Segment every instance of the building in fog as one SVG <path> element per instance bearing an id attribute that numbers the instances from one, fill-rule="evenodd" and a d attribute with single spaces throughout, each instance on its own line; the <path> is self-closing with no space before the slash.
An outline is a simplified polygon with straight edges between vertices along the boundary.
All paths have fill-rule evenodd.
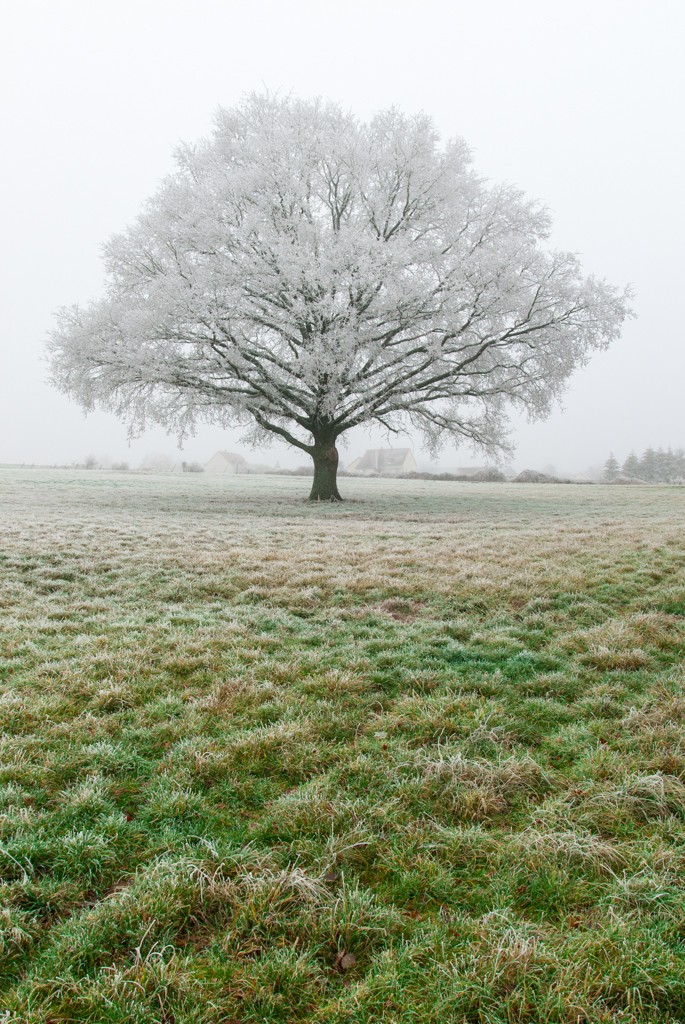
<path id="1" fill-rule="evenodd" d="M 353 461 L 346 467 L 349 472 L 362 474 L 367 473 L 375 473 L 389 475 L 396 475 L 416 471 L 417 465 L 411 450 L 407 448 L 399 448 L 395 449 L 377 449 L 367 450 L 363 456 Z"/>
<path id="2" fill-rule="evenodd" d="M 247 462 L 242 455 L 225 451 L 219 451 L 209 460 L 205 467 L 205 472 L 220 475 L 232 475 L 249 472 L 249 467 Z"/>

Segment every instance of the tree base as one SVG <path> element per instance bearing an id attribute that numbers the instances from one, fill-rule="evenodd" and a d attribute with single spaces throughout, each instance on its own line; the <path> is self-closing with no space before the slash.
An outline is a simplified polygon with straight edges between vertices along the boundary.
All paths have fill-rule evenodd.
<path id="1" fill-rule="evenodd" d="M 313 489 L 308 500 L 313 502 L 320 501 L 326 501 L 335 503 L 345 501 L 337 491 L 329 496 L 323 496 L 318 493 L 314 493 Z"/>

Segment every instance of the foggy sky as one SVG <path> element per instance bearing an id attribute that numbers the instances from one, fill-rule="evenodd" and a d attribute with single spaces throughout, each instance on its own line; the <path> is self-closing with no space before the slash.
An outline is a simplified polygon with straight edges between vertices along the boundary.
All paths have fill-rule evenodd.
<path id="1" fill-rule="evenodd" d="M 683 133 L 685 6 L 680 0 L 582 0 L 572 3 L 444 0 L 349 0 L 344 4 L 283 0 L 163 0 L 11 0 L 4 9 L 5 42 L 1 83 L 4 155 L 0 166 L 2 319 L 0 338 L 0 462 L 61 463 L 82 460 L 88 452 L 137 464 L 147 452 L 176 452 L 176 442 L 157 429 L 128 446 L 125 426 L 101 412 L 85 418 L 77 406 L 45 384 L 44 340 L 57 307 L 96 298 L 102 289 L 101 243 L 132 221 L 162 178 L 173 169 L 172 149 L 208 134 L 217 105 L 230 106 L 252 89 L 333 98 L 364 119 L 390 105 L 431 114 L 444 137 L 463 136 L 474 151 L 476 169 L 495 181 L 509 181 L 547 204 L 553 216 L 553 246 L 579 252 L 585 269 L 618 285 L 634 284 L 637 319 L 627 323 L 621 340 L 575 375 L 561 409 L 544 423 L 515 422 L 516 467 L 552 465 L 570 473 L 605 459 L 612 449 L 621 461 L 632 448 L 685 446 L 685 350 L 680 312 L 683 271 L 685 148 Z M 205 461 L 219 448 L 240 449 L 239 434 L 203 427 L 178 458 Z M 356 431 L 342 456 L 344 461 L 385 440 L 382 432 Z M 278 445 L 254 454 L 254 461 L 299 465 L 303 454 Z M 444 450 L 440 464 L 450 467 L 484 461 L 465 448 Z"/>

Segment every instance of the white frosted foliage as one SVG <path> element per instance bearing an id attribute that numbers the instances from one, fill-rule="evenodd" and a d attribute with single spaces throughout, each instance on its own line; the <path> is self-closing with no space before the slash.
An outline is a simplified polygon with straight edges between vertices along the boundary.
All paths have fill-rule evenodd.
<path id="1" fill-rule="evenodd" d="M 112 238 L 104 249 L 109 288 L 102 299 L 86 308 L 63 308 L 51 340 L 53 381 L 88 409 L 99 406 L 127 418 L 133 432 L 153 421 L 182 436 L 200 419 L 223 424 L 245 423 L 259 434 L 271 431 L 313 455 L 315 444 L 333 445 L 342 432 L 365 422 L 420 429 L 430 449 L 449 436 L 493 449 L 506 446 L 506 405 L 515 404 L 536 416 L 546 415 L 573 370 L 617 337 L 628 310 L 628 294 L 583 273 L 574 255 L 545 248 L 549 225 L 545 210 L 510 186 L 493 186 L 473 172 L 468 151 L 461 139 L 441 146 L 430 118 L 385 111 L 365 125 L 328 102 L 250 96 L 237 108 L 219 111 L 212 138 L 177 152 L 177 167 L 129 230 Z"/>

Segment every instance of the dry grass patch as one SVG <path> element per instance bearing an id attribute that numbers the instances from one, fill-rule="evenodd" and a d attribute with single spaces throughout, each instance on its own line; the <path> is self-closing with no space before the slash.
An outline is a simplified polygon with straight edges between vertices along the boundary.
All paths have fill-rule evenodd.
<path id="1" fill-rule="evenodd" d="M 603 808 L 623 811 L 638 819 L 648 821 L 654 818 L 676 815 L 685 816 L 685 785 L 680 779 L 657 772 L 649 775 L 636 773 L 628 776 L 619 787 L 600 792 L 592 796 L 589 802 Z"/>
<path id="2" fill-rule="evenodd" d="M 443 749 L 436 756 L 427 758 L 423 768 L 423 778 L 430 793 L 450 806 L 454 814 L 464 819 L 483 820 L 500 815 L 520 799 L 540 797 L 553 789 L 552 776 L 530 757 L 508 757 L 494 762 L 466 757 L 459 751 L 452 753 Z"/>

